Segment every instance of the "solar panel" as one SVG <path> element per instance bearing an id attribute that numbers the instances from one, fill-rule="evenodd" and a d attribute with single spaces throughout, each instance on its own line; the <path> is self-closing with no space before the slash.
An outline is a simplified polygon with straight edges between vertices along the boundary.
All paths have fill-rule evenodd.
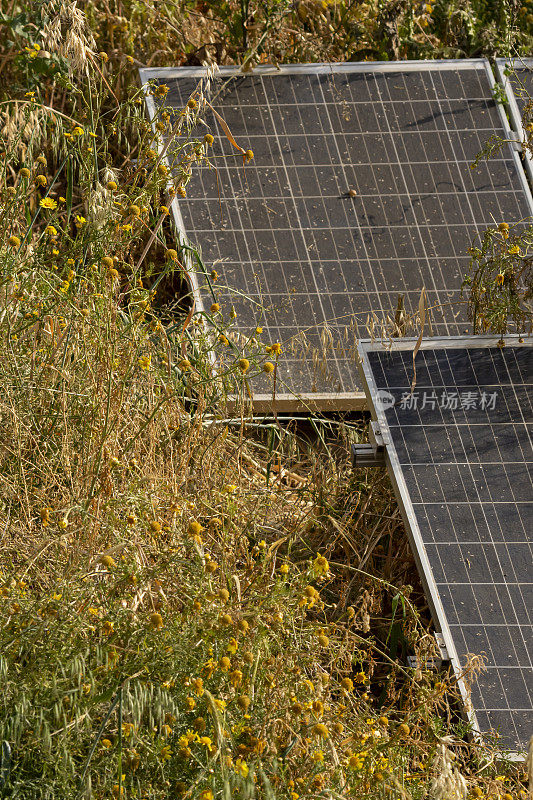
<path id="1" fill-rule="evenodd" d="M 485 658 L 485 667 L 472 687 L 470 716 L 478 731 L 485 734 L 494 729 L 499 732 L 503 746 L 515 751 L 525 748 L 533 730 L 533 341 L 508 337 L 503 348 L 494 337 L 434 337 L 424 341 L 416 357 L 416 382 L 412 390 L 414 340 L 394 340 L 390 349 L 367 340 L 359 344 L 368 400 L 386 445 L 387 461 L 436 624 L 442 633 L 456 673 L 460 675 L 472 654 Z M 464 699 L 469 702 L 465 684 L 461 682 Z"/>
<path id="2" fill-rule="evenodd" d="M 504 87 L 508 103 L 510 119 L 514 130 L 522 141 L 524 137 L 523 113 L 527 111 L 528 123 L 533 122 L 533 59 L 517 59 L 509 61 L 505 59 L 497 59 L 496 63 L 498 76 Z M 524 157 L 525 166 L 531 180 L 533 180 L 533 161 L 531 153 L 525 152 Z"/>
<path id="3" fill-rule="evenodd" d="M 460 286 L 470 263 L 467 250 L 475 236 L 496 221 L 516 222 L 531 213 L 533 203 L 517 154 L 509 145 L 474 171 L 470 164 L 492 134 L 509 135 L 505 116 L 493 98 L 493 75 L 486 60 L 443 61 L 258 67 L 245 75 L 232 68 L 222 68 L 213 83 L 212 102 L 242 146 L 253 150 L 255 157 L 246 167 L 209 109 L 202 117 L 214 137 L 212 165 L 195 167 L 185 198 L 174 209 L 179 230 L 200 248 L 204 261 L 221 273 L 218 292 L 222 309 L 235 308 L 238 328 L 245 336 L 261 325 L 265 342 L 281 341 L 284 348 L 277 375 L 277 398 L 297 396 L 340 399 L 352 396 L 359 382 L 354 349 L 370 312 L 393 314 L 401 292 L 408 310 L 416 309 L 423 286 L 433 311 L 433 334 L 451 335 L 467 332 L 466 305 L 460 302 Z M 205 73 L 203 68 L 158 69 L 141 69 L 142 82 L 153 80 L 169 86 L 166 105 L 181 110 Z M 255 400 L 269 400 L 272 390 L 267 378 L 253 381 Z M 204 281 L 200 275 L 196 301 L 208 298 Z M 147 98 L 152 119 L 156 112 L 156 100 Z"/>

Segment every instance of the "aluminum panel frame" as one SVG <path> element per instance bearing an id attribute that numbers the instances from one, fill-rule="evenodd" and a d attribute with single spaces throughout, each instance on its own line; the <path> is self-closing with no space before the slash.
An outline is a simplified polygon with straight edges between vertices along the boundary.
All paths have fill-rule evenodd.
<path id="1" fill-rule="evenodd" d="M 518 68 L 530 68 L 533 72 L 533 58 L 515 59 L 511 60 L 502 58 L 497 58 L 495 62 L 497 76 L 504 89 L 506 95 L 509 108 L 509 118 L 510 116 L 513 131 L 518 135 L 518 141 L 523 142 L 525 138 L 521 115 L 514 90 L 506 72 L 507 69 Z M 523 154 L 524 160 L 524 167 L 531 183 L 533 186 L 533 156 L 528 150 Z"/>

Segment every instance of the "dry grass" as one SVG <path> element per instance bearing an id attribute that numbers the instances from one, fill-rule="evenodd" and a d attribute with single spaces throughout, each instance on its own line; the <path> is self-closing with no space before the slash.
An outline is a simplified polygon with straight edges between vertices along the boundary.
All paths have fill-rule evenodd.
<path id="1" fill-rule="evenodd" d="M 372 5 L 332 5 L 191 7 L 178 4 L 83 5 L 89 19 L 67 2 L 48 6 L 11 4 L 3 24 L 10 36 L 1 54 L 0 73 L 11 89 L 0 106 L 5 147 L 0 186 L 0 497 L 0 743 L 0 795 L 21 798 L 195 798 L 403 798 L 520 795 L 522 774 L 510 766 L 496 767 L 492 749 L 468 744 L 457 712 L 454 678 L 431 670 L 434 652 L 427 610 L 386 474 L 350 470 L 347 444 L 365 436 L 360 423 L 255 421 L 222 418 L 218 400 L 261 368 L 265 356 L 259 344 L 229 355 L 224 381 L 212 374 L 213 345 L 202 317 L 183 314 L 177 325 L 164 313 L 166 284 L 183 285 L 185 277 L 169 222 L 167 180 L 132 77 L 133 53 L 152 63 L 181 59 L 209 56 L 224 42 L 225 58 L 279 56 L 311 58 L 339 54 L 349 29 L 363 48 L 390 18 Z M 202 104 L 184 109 L 175 193 L 185 189 L 188 175 L 210 146 L 189 133 Z M 412 40 L 421 45 L 438 22 L 419 23 L 427 10 L 400 8 L 397 31 L 411 14 L 423 32 Z M 405 668 L 406 652 L 418 654 L 418 668 Z"/>

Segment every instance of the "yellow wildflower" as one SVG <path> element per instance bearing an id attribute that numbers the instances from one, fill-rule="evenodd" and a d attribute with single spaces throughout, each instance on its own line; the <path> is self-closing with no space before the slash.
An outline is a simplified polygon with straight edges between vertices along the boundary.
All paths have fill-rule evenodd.
<path id="1" fill-rule="evenodd" d="M 170 759 L 172 755 L 172 751 L 170 745 L 166 745 L 161 748 L 160 753 L 160 757 L 162 761 L 166 761 Z"/>
<path id="2" fill-rule="evenodd" d="M 318 554 L 313 563 L 313 569 L 314 573 L 318 576 L 323 576 L 327 574 L 329 570 L 329 563 L 325 557 L 319 554 Z"/>
<path id="3" fill-rule="evenodd" d="M 214 751 L 214 747 L 211 738 L 207 736 L 201 736 L 197 741 L 208 749 L 210 753 Z"/>
<path id="4" fill-rule="evenodd" d="M 40 201 L 40 205 L 41 207 L 46 209 L 55 210 L 57 207 L 57 202 L 51 198 L 48 197 L 41 200 Z"/>
<path id="5" fill-rule="evenodd" d="M 360 753 L 351 755 L 348 760 L 348 764 L 349 768 L 356 771 L 361 769 L 363 767 L 365 759 L 367 755 L 367 751 L 361 751 Z"/>
<path id="6" fill-rule="evenodd" d="M 344 693 L 349 693 L 353 691 L 354 686 L 353 682 L 350 678 L 346 677 L 341 680 L 341 687 Z"/>
<path id="7" fill-rule="evenodd" d="M 243 674 L 241 670 L 236 669 L 231 672 L 230 677 L 230 681 L 233 687 L 237 687 L 242 680 L 243 676 Z"/>
<path id="8" fill-rule="evenodd" d="M 329 738 L 329 731 L 327 727 L 322 723 L 317 723 L 313 728 L 313 733 L 317 736 L 324 738 Z"/>
<path id="9" fill-rule="evenodd" d="M 243 777 L 247 777 L 249 773 L 249 768 L 245 761 L 240 758 L 238 758 L 235 764 L 235 772 Z"/>
<path id="10" fill-rule="evenodd" d="M 220 664 L 221 669 L 225 672 L 227 672 L 231 666 L 231 662 L 229 658 L 227 656 L 223 656 L 220 660 L 219 664 Z"/>
<path id="11" fill-rule="evenodd" d="M 164 623 L 161 614 L 155 612 L 150 615 L 150 627 L 155 630 L 160 630 L 164 627 Z"/>

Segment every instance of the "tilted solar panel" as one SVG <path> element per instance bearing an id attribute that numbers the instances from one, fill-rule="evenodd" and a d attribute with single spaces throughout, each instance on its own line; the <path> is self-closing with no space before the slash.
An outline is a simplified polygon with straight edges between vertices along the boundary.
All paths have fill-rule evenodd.
<path id="1" fill-rule="evenodd" d="M 224 310 L 235 307 L 238 328 L 246 335 L 261 325 L 265 342 L 280 341 L 284 347 L 277 376 L 277 397 L 305 394 L 318 398 L 351 396 L 359 384 L 354 347 L 370 312 L 393 314 L 400 292 L 409 310 L 417 307 L 422 287 L 427 290 L 435 334 L 462 334 L 467 328 L 465 305 L 460 303 L 460 286 L 470 263 L 467 250 L 476 234 L 497 221 L 517 222 L 532 213 L 531 196 L 516 152 L 508 144 L 492 159 L 471 170 L 472 161 L 493 133 L 508 136 L 507 119 L 493 99 L 493 73 L 485 60 L 444 61 L 259 67 L 245 75 L 232 68 L 222 68 L 214 82 L 211 101 L 243 148 L 252 148 L 255 157 L 246 167 L 209 108 L 203 117 L 214 138 L 212 165 L 195 168 L 185 199 L 180 199 L 175 212 L 179 229 L 199 248 L 210 270 L 213 264 L 220 274 L 219 300 Z M 141 69 L 142 83 L 152 80 L 169 86 L 166 105 L 181 110 L 206 71 L 202 68 L 159 69 Z M 269 399 L 272 385 L 261 377 L 252 384 L 257 399 Z M 152 119 L 156 113 L 156 100 L 147 97 Z M 204 285 L 198 286 L 197 299 L 208 298 Z"/>
<path id="2" fill-rule="evenodd" d="M 416 383 L 412 389 L 414 340 L 394 340 L 392 350 L 368 341 L 360 343 L 362 365 L 369 402 L 386 443 L 388 464 L 434 616 L 435 624 L 442 632 L 456 672 L 460 674 L 471 653 L 485 658 L 485 668 L 471 689 L 473 721 L 482 733 L 497 729 L 503 745 L 514 750 L 526 747 L 533 730 L 533 343 L 509 337 L 504 348 L 494 338 L 480 337 L 427 338 L 416 356 Z"/>

